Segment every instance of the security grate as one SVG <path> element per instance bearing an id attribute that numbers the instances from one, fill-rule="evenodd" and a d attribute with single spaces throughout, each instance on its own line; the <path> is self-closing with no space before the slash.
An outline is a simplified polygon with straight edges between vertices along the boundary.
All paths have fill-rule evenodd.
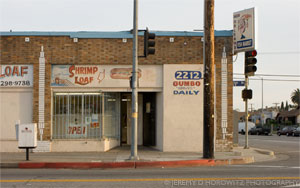
<path id="1" fill-rule="evenodd" d="M 118 138 L 119 136 L 119 114 L 120 110 L 119 99 L 119 93 L 54 93 L 53 98 L 53 124 L 52 139 L 100 139 L 105 137 Z"/>

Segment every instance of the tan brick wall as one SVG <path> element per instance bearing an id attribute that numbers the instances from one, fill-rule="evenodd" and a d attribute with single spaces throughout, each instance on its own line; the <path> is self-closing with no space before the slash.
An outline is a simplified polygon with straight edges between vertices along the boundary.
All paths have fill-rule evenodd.
<path id="1" fill-rule="evenodd" d="M 51 64 L 108 64 L 112 65 L 116 64 L 132 64 L 132 39 L 127 39 L 127 43 L 123 43 L 121 39 L 85 39 L 79 38 L 77 43 L 74 43 L 72 38 L 65 36 L 29 36 L 31 42 L 25 42 L 25 36 L 1 36 L 0 41 L 0 64 L 34 64 L 33 117 L 33 121 L 38 123 L 38 84 L 39 76 L 38 72 L 39 66 L 39 57 L 41 46 L 44 46 L 46 62 L 45 115 L 45 120 L 44 139 L 48 141 L 51 137 L 51 90 L 50 86 L 51 68 Z M 174 43 L 169 42 L 169 37 L 165 37 L 156 36 L 156 54 L 145 58 L 139 58 L 139 64 L 203 64 L 203 46 L 201 41 L 201 37 L 174 37 Z M 217 116 L 221 115 L 221 73 L 221 55 L 225 44 L 228 57 L 228 100 L 228 126 L 227 130 L 231 135 L 227 136 L 226 140 L 222 140 L 221 125 L 221 119 L 217 117 L 217 124 L 216 147 L 217 151 L 231 150 L 232 146 L 232 132 L 233 128 L 232 121 L 233 116 L 232 113 L 232 99 L 233 95 L 232 71 L 233 70 L 231 53 L 232 49 L 232 37 L 215 37 L 215 61 L 217 70 L 216 77 L 217 81 L 216 85 L 217 91 Z M 139 55 L 143 55 L 143 37 L 139 36 Z"/>
<path id="2" fill-rule="evenodd" d="M 216 51 L 215 55 L 216 57 L 216 89 L 216 106 L 217 120 L 216 141 L 215 145 L 216 149 L 216 151 L 231 151 L 233 146 L 233 99 L 233 81 L 232 83 L 233 77 L 233 68 L 231 52 L 232 50 L 230 39 L 230 38 L 225 39 L 223 38 L 217 38 L 216 41 L 215 45 Z M 228 83 L 227 94 L 228 98 L 227 105 L 228 105 L 227 109 L 228 123 L 226 139 L 224 140 L 222 139 L 221 116 L 221 57 L 221 51 L 223 51 L 223 47 L 227 48 L 226 49 L 227 61 L 228 78 Z"/>

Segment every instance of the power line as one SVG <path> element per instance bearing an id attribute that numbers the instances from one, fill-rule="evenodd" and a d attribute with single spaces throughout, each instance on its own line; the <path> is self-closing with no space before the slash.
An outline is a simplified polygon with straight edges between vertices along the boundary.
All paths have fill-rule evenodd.
<path id="1" fill-rule="evenodd" d="M 264 79 L 262 80 L 265 81 L 280 81 L 295 82 L 300 82 L 300 80 L 290 80 L 276 79 Z M 256 78 L 248 78 L 251 80 L 257 80 L 261 81 L 262 79 Z M 245 78 L 235 78 L 235 77 L 232 79 L 238 79 L 242 80 Z"/>
<path id="2" fill-rule="evenodd" d="M 300 54 L 300 51 L 284 51 L 286 52 L 282 51 L 283 52 L 278 51 L 280 52 L 260 52 L 259 55 L 266 55 L 270 54 L 274 55 L 289 54 Z"/>
<path id="3" fill-rule="evenodd" d="M 268 76 L 277 77 L 275 76 L 280 77 L 300 77 L 300 75 L 284 75 L 270 74 L 255 74 L 255 76 Z M 235 75 L 244 75 L 244 73 L 232 73 Z"/>

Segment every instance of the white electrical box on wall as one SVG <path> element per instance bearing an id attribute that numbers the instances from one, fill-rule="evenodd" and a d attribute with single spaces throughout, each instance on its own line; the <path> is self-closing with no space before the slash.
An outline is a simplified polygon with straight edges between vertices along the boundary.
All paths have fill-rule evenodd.
<path id="1" fill-rule="evenodd" d="M 23 124 L 19 125 L 19 138 L 18 147 L 21 148 L 36 148 L 37 146 L 37 124 L 35 123 L 31 123 L 33 124 Z"/>

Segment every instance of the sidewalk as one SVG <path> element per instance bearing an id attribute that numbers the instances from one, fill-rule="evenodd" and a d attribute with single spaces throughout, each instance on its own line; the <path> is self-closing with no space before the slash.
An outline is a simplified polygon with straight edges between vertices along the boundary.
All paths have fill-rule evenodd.
<path id="1" fill-rule="evenodd" d="M 1 160 L 0 167 L 3 168 L 128 168 L 157 167 L 161 168 L 166 167 L 177 167 L 200 166 L 211 166 L 222 165 L 243 164 L 261 161 L 271 160 L 275 158 L 274 153 L 271 151 L 252 148 L 248 149 L 244 149 L 241 147 L 235 147 L 233 152 L 215 152 L 215 159 L 202 159 L 202 153 L 196 152 L 163 152 L 144 147 L 139 148 L 138 152 L 139 160 L 135 161 L 129 160 L 130 152 L 130 147 L 119 147 L 106 152 L 63 152 L 29 153 L 29 161 L 26 161 L 26 152 L 12 153 L 0 153 Z"/>

